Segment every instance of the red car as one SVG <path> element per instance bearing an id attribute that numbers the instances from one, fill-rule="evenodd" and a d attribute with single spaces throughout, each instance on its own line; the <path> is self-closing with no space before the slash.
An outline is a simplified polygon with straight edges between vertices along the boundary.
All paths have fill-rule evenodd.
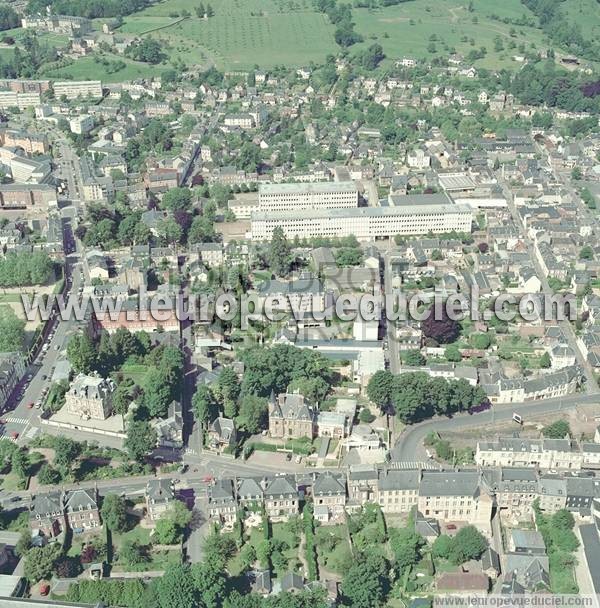
<path id="1" fill-rule="evenodd" d="M 42 583 L 40 586 L 40 595 L 43 596 L 47 596 L 50 590 L 50 585 L 46 583 Z"/>
<path id="2" fill-rule="evenodd" d="M 210 475 L 208 475 L 204 477 L 203 480 L 205 483 L 209 483 L 215 480 L 214 479 L 211 475 Z"/>
<path id="3" fill-rule="evenodd" d="M 29 409 L 32 409 L 34 407 L 34 403 L 33 402 L 29 402 L 27 405 L 28 410 Z"/>
<path id="4" fill-rule="evenodd" d="M 14 431 L 11 434 L 11 436 L 13 439 L 17 439 L 19 437 L 19 433 Z"/>

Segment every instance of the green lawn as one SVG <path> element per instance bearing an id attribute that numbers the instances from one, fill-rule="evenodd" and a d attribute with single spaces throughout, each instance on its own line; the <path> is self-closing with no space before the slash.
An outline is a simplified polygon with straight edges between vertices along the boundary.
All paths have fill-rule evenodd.
<path id="1" fill-rule="evenodd" d="M 539 48 L 544 47 L 544 35 L 540 29 L 506 24 L 501 21 L 490 19 L 492 14 L 501 18 L 515 19 L 525 15 L 532 17 L 532 13 L 521 4 L 520 0 L 504 0 L 500 3 L 493 0 L 473 0 L 474 12 L 469 12 L 467 8 L 468 3 L 461 0 L 441 0 L 434 2 L 415 0 L 379 10 L 353 9 L 357 30 L 364 38 L 363 47 L 376 42 L 382 45 L 388 58 L 395 59 L 404 56 L 429 59 L 437 55 L 427 49 L 433 41 L 439 56 L 448 56 L 444 44 L 465 55 L 471 50 L 485 45 L 488 52 L 486 57 L 476 62 L 477 66 L 489 68 L 510 67 L 514 68 L 519 65 L 512 60 L 512 56 L 518 53 L 517 49 L 509 49 L 510 31 L 513 26 L 517 33 L 513 39 L 518 46 L 522 41 L 527 45 L 534 42 Z M 495 52 L 493 40 L 497 35 L 503 39 L 505 51 Z M 434 41 L 429 38 L 434 32 L 438 38 Z M 476 43 L 471 46 L 470 38 Z M 475 17 L 478 23 L 472 22 Z"/>
<path id="2" fill-rule="evenodd" d="M 123 56 L 108 53 L 103 56 L 109 61 L 109 65 L 96 61 L 95 55 L 83 57 L 64 67 L 44 71 L 46 77 L 62 79 L 83 80 L 99 79 L 109 83 L 150 77 L 158 75 L 165 69 L 165 65 L 156 66 L 140 62 L 133 61 Z M 115 61 L 125 62 L 125 67 L 117 71 L 112 71 Z"/>
<path id="3" fill-rule="evenodd" d="M 316 540 L 319 564 L 324 567 L 329 571 L 339 574 L 343 574 L 348 565 L 352 560 L 352 555 L 348 539 L 346 525 L 334 525 L 330 526 L 321 526 L 316 529 Z"/>
<path id="4" fill-rule="evenodd" d="M 125 571 L 129 570 L 142 571 L 165 570 L 168 565 L 180 563 L 181 559 L 181 553 L 179 549 L 171 550 L 160 550 L 152 549 L 150 553 L 150 561 L 133 568 L 120 563 L 118 559 L 114 564 L 114 571 Z M 151 530 L 138 525 L 131 530 L 121 534 L 112 534 L 112 542 L 115 550 L 115 554 L 118 555 L 119 549 L 125 540 L 134 541 L 142 545 L 149 545 L 151 542 L 150 534 Z"/>
<path id="5" fill-rule="evenodd" d="M 21 294 L 15 293 L 2 293 L 4 294 L 0 294 L 0 303 L 20 303 L 21 301 Z"/>
<path id="6" fill-rule="evenodd" d="M 143 388 L 146 377 L 151 367 L 141 364 L 129 364 L 125 363 L 121 369 L 124 375 L 125 376 L 130 378 L 137 384 Z"/>

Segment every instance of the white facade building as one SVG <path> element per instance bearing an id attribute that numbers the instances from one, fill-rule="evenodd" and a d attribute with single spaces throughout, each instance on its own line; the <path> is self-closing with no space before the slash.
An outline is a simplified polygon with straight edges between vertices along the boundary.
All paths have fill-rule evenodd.
<path id="1" fill-rule="evenodd" d="M 373 207 L 301 209 L 281 211 L 262 211 L 252 214 L 251 229 L 252 240 L 259 241 L 270 240 L 274 229 L 278 226 L 282 228 L 287 238 L 306 238 L 319 237 L 340 238 L 354 235 L 359 241 L 367 241 L 390 238 L 399 235 L 439 234 L 453 231 L 470 233 L 472 225 L 472 209 L 465 205 L 457 205 L 445 194 L 402 196 L 404 205 Z"/>
<path id="2" fill-rule="evenodd" d="M 358 208 L 358 189 L 355 183 L 351 181 L 341 182 L 299 183 L 265 184 L 260 187 L 258 200 L 260 212 L 305 210 L 316 209 Z"/>
<path id="3" fill-rule="evenodd" d="M 88 98 L 102 98 L 102 85 L 101 81 L 58 81 L 53 84 L 54 91 L 56 99 L 60 99 L 63 95 L 68 99 L 76 99 L 77 97 Z"/>

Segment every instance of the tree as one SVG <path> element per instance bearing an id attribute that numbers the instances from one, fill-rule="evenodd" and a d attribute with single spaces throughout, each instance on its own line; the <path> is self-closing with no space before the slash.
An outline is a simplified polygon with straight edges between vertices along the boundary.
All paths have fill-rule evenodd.
<path id="1" fill-rule="evenodd" d="M 188 188 L 180 187 L 169 189 L 163 196 L 161 202 L 161 207 L 172 212 L 180 210 L 188 210 L 192 199 L 192 192 Z"/>
<path id="2" fill-rule="evenodd" d="M 177 564 L 168 566 L 163 576 L 158 579 L 156 588 L 158 601 L 160 608 L 177 608 L 188 607 L 192 608 L 197 606 L 197 595 L 190 572 L 189 566 L 180 564 Z"/>
<path id="3" fill-rule="evenodd" d="M 216 240 L 216 233 L 214 227 L 213 221 L 210 217 L 204 216 L 198 216 L 194 218 L 188 232 L 188 242 L 191 244 L 213 242 Z"/>
<path id="4" fill-rule="evenodd" d="M 283 230 L 280 226 L 274 228 L 268 250 L 267 259 L 271 271 L 278 276 L 286 276 L 290 270 L 291 266 L 291 249 Z"/>
<path id="5" fill-rule="evenodd" d="M 547 369 L 551 367 L 551 358 L 549 353 L 548 352 L 544 352 L 544 353 L 540 358 L 540 367 L 544 369 Z"/>
<path id="6" fill-rule="evenodd" d="M 572 170 L 571 175 L 571 179 L 574 180 L 581 180 L 583 175 L 581 169 L 578 167 L 574 167 Z"/>
<path id="7" fill-rule="evenodd" d="M 55 454 L 54 459 L 54 465 L 62 472 L 69 472 L 72 468 L 81 452 L 81 444 L 65 436 L 58 436 L 54 441 L 53 446 Z"/>
<path id="8" fill-rule="evenodd" d="M 462 528 L 456 535 L 453 540 L 452 556 L 452 561 L 456 564 L 461 564 L 472 559 L 478 559 L 489 545 L 484 536 L 474 526 L 470 525 Z"/>
<path id="9" fill-rule="evenodd" d="M 37 479 L 39 484 L 44 485 L 55 485 L 59 483 L 62 478 L 60 472 L 48 464 L 44 464 L 40 469 L 37 475 Z"/>
<path id="10" fill-rule="evenodd" d="M 569 423 L 565 419 L 561 419 L 556 421 L 551 424 L 546 426 L 542 429 L 542 433 L 545 437 L 553 439 L 562 439 L 566 437 L 571 435 L 571 431 Z"/>
<path id="11" fill-rule="evenodd" d="M 133 395 L 135 388 L 135 384 L 131 378 L 125 378 L 118 384 L 113 396 L 113 405 L 114 411 L 118 414 L 124 415 L 127 414 L 129 407 L 133 399 Z"/>
<path id="12" fill-rule="evenodd" d="M 423 537 L 410 528 L 392 528 L 390 535 L 390 546 L 395 557 L 395 561 L 401 572 L 406 568 L 417 564 L 421 558 L 421 549 L 426 543 Z"/>
<path id="13" fill-rule="evenodd" d="M 153 537 L 156 543 L 169 545 L 177 543 L 181 538 L 181 531 L 172 519 L 163 515 L 156 523 Z"/>
<path id="14" fill-rule="evenodd" d="M 457 345 L 451 345 L 446 347 L 444 353 L 445 358 L 450 362 L 462 362 L 462 356 L 459 349 Z"/>
<path id="15" fill-rule="evenodd" d="M 417 367 L 425 365 L 426 360 L 419 350 L 410 350 L 402 353 L 401 356 L 402 361 L 405 365 L 410 366 Z"/>
<path id="16" fill-rule="evenodd" d="M 449 560 L 451 558 L 454 544 L 453 542 L 453 538 L 447 535 L 443 534 L 436 538 L 432 546 L 432 553 L 433 557 L 438 558 Z"/>
<path id="17" fill-rule="evenodd" d="M 215 385 L 215 393 L 223 407 L 225 416 L 229 418 L 233 418 L 237 415 L 238 407 L 237 402 L 240 392 L 240 385 L 236 372 L 230 367 L 226 367 L 220 374 Z"/>
<path id="18" fill-rule="evenodd" d="M 20 20 L 19 16 L 12 7 L 3 4 L 0 8 L 0 29 L 1 31 L 12 29 L 20 26 Z"/>
<path id="19" fill-rule="evenodd" d="M 124 442 L 124 446 L 130 458 L 138 462 L 142 461 L 145 456 L 153 450 L 156 445 L 157 439 L 157 435 L 155 430 L 148 421 L 133 420 L 129 424 L 127 430 L 127 436 Z"/>
<path id="20" fill-rule="evenodd" d="M 192 404 L 196 419 L 205 427 L 218 416 L 218 404 L 210 388 L 206 385 L 200 384 L 197 388 L 192 399 Z"/>
<path id="21" fill-rule="evenodd" d="M 592 260 L 594 256 L 594 254 L 593 250 L 589 245 L 585 245 L 580 251 L 579 255 L 579 259 L 584 260 Z"/>
<path id="22" fill-rule="evenodd" d="M 389 406 L 392 397 L 393 383 L 393 375 L 387 370 L 378 370 L 371 378 L 367 386 L 367 394 L 370 400 L 378 406 L 384 412 Z"/>
<path id="23" fill-rule="evenodd" d="M 29 460 L 26 452 L 22 449 L 18 449 L 12 454 L 11 463 L 11 468 L 12 472 L 22 479 L 25 479 L 27 476 L 29 468 Z"/>
<path id="24" fill-rule="evenodd" d="M 460 325 L 458 321 L 450 318 L 445 306 L 441 309 L 441 313 L 438 317 L 434 308 L 430 309 L 430 314 L 425 320 L 421 322 L 421 328 L 424 336 L 433 340 L 438 344 L 448 344 L 456 341 L 460 333 Z"/>
<path id="25" fill-rule="evenodd" d="M 89 374 L 95 367 L 97 359 L 97 353 L 91 338 L 85 333 L 74 335 L 70 340 L 67 347 L 67 357 L 75 372 L 80 373 Z"/>
<path id="26" fill-rule="evenodd" d="M 134 567 L 147 562 L 149 560 L 148 551 L 148 547 L 139 543 L 138 541 L 127 539 L 122 543 L 119 553 L 119 560 L 129 567 Z"/>
<path id="27" fill-rule="evenodd" d="M 124 532 L 127 527 L 127 518 L 126 505 L 124 499 L 115 494 L 109 494 L 104 497 L 101 509 L 101 515 L 103 522 L 107 527 L 110 530 L 114 532 Z"/>
<path id="28" fill-rule="evenodd" d="M 42 580 L 49 579 L 54 568 L 55 564 L 61 555 L 62 551 L 62 547 L 60 543 L 54 543 L 41 547 L 33 547 L 27 553 L 25 560 L 24 575 L 32 584 Z"/>
<path id="29" fill-rule="evenodd" d="M 358 555 L 344 577 L 341 586 L 341 591 L 345 604 L 354 608 L 375 608 L 383 605 L 389 590 L 389 567 L 384 557 L 376 553 Z"/>
<path id="30" fill-rule="evenodd" d="M 169 517 L 177 527 L 182 531 L 190 522 L 192 517 L 192 513 L 183 502 L 175 499 L 164 514 L 163 517 Z"/>
<path id="31" fill-rule="evenodd" d="M 25 326 L 25 322 L 17 317 L 11 308 L 4 306 L 0 314 L 0 352 L 6 352 L 21 351 L 23 348 L 25 334 L 24 330 Z"/>
<path id="32" fill-rule="evenodd" d="M 143 402 L 147 409 L 151 417 L 162 417 L 166 416 L 170 404 L 172 400 L 172 390 L 163 373 L 158 369 L 151 369 L 148 373 L 146 377 Z"/>
<path id="33" fill-rule="evenodd" d="M 372 71 L 372 70 L 376 69 L 379 64 L 385 57 L 382 46 L 378 43 L 371 45 L 364 51 L 360 55 L 360 62 L 362 67 L 366 70 Z"/>
<path id="34" fill-rule="evenodd" d="M 245 429 L 248 433 L 253 434 L 257 433 L 265 428 L 268 423 L 268 404 L 266 399 L 253 395 L 246 395 L 241 398 L 240 404 L 238 420 L 239 425 Z"/>
<path id="35" fill-rule="evenodd" d="M 161 44 L 156 40 L 152 38 L 143 38 L 142 40 L 129 46 L 126 51 L 126 54 L 135 60 L 152 64 L 159 64 L 165 57 Z"/>
<path id="36" fill-rule="evenodd" d="M 474 349 L 484 350 L 490 347 L 491 339 L 489 335 L 485 333 L 474 333 L 470 338 L 471 343 Z"/>
<path id="37" fill-rule="evenodd" d="M 157 233 L 162 242 L 168 245 L 174 245 L 182 241 L 183 231 L 180 225 L 176 222 L 174 218 L 167 218 L 158 221 L 156 228 Z"/>

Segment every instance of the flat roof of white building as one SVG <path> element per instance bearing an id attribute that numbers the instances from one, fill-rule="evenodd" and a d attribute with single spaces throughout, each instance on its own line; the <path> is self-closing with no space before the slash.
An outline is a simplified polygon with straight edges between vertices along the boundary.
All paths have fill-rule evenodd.
<path id="1" fill-rule="evenodd" d="M 357 192 L 358 188 L 355 182 L 351 181 L 340 181 L 338 182 L 301 182 L 274 184 L 261 184 L 259 188 L 259 194 L 293 194 L 314 193 L 318 194 L 322 193 L 348 191 Z"/>
<path id="2" fill-rule="evenodd" d="M 445 214 L 450 215 L 472 213 L 472 207 L 462 204 L 452 204 L 447 202 L 443 203 L 416 204 L 384 207 L 365 207 L 314 209 L 305 209 L 278 211 L 258 212 L 252 213 L 252 221 L 274 221 L 302 219 L 354 218 L 359 217 L 369 218 L 382 217 L 389 217 Z"/>

